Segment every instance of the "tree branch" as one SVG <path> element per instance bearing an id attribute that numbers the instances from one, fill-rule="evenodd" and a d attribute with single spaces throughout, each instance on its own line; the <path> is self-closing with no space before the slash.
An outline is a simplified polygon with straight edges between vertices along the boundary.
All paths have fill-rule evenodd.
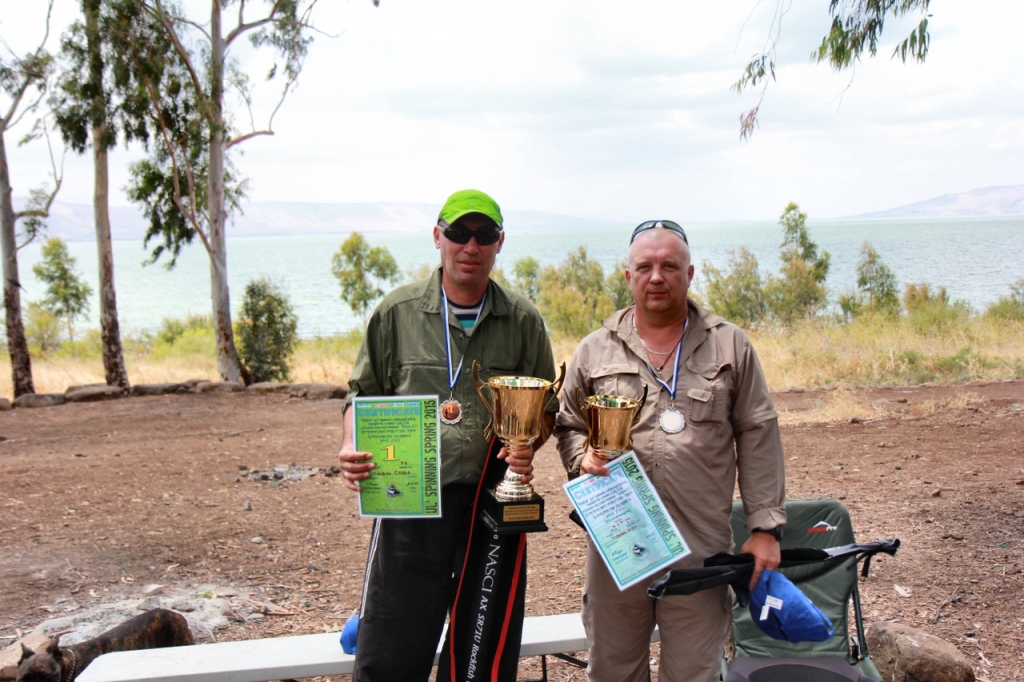
<path id="1" fill-rule="evenodd" d="M 275 134 L 273 130 L 264 130 L 260 131 L 253 131 L 237 137 L 231 140 L 225 144 L 225 149 L 229 149 L 233 146 L 241 143 L 251 138 L 259 136 L 272 136 Z"/>
<path id="2" fill-rule="evenodd" d="M 188 52 L 182 43 L 169 16 L 164 9 L 162 0 L 154 0 L 155 6 L 146 6 L 163 26 L 175 49 L 189 73 L 194 85 L 197 96 L 205 103 L 206 97 L 203 88 L 202 81 L 195 69 Z"/>
<path id="3" fill-rule="evenodd" d="M 228 35 L 225 40 L 225 45 L 230 46 L 233 41 L 239 36 L 248 31 L 273 22 L 276 20 L 276 13 L 280 10 L 283 0 L 276 0 L 268 15 L 264 18 L 248 24 L 243 23 L 241 15 L 242 11 L 242 6 L 240 9 L 239 23 Z"/>

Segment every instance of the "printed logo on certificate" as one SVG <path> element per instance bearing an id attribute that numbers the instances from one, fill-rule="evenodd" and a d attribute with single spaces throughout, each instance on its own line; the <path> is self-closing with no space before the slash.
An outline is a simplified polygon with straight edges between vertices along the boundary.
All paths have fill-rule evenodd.
<path id="1" fill-rule="evenodd" d="M 680 533 L 632 450 L 604 466 L 611 472 L 607 477 L 586 474 L 566 483 L 563 487 L 585 526 L 620 591 L 634 585 L 691 553 Z"/>
<path id="2" fill-rule="evenodd" d="M 441 517 L 440 483 L 439 396 L 390 396 L 386 397 L 357 397 L 352 400 L 355 450 L 372 453 L 375 467 L 362 482 L 359 496 L 360 514 L 366 517 L 413 518 Z"/>

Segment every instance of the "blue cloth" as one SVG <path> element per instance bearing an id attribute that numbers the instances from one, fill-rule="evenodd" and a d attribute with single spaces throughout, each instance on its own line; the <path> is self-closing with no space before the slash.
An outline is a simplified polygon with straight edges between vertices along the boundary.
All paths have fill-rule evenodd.
<path id="1" fill-rule="evenodd" d="M 356 614 L 345 623 L 342 631 L 340 640 L 344 653 L 354 655 L 356 651 L 357 634 L 360 615 Z"/>
<path id="2" fill-rule="evenodd" d="M 771 570 L 764 570 L 750 596 L 749 607 L 752 619 L 770 638 L 797 643 L 807 641 L 820 642 L 829 639 L 833 633 L 833 626 L 830 620 L 801 590 L 782 574 Z"/>

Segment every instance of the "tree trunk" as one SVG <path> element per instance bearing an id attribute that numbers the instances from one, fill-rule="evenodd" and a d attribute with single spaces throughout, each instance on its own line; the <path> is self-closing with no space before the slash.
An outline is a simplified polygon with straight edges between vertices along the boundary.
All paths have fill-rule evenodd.
<path id="1" fill-rule="evenodd" d="M 224 132 L 223 109 L 224 61 L 226 47 L 222 34 L 220 0 L 211 0 L 212 10 L 210 31 L 211 39 L 210 130 L 208 194 L 209 233 L 211 270 L 211 290 L 218 368 L 222 380 L 239 382 L 243 380 L 241 368 L 233 340 L 227 267 L 224 194 Z"/>
<path id="2" fill-rule="evenodd" d="M 0 243 L 2 247 L 4 290 L 4 301 L 6 317 L 7 344 L 11 359 L 14 397 L 35 393 L 32 376 L 31 363 L 28 346 L 24 331 L 20 299 L 20 280 L 18 272 L 15 221 L 12 200 L 12 192 L 4 137 L 6 121 L 0 120 Z"/>
<path id="3" fill-rule="evenodd" d="M 101 335 L 106 384 L 128 390 L 130 386 L 124 361 L 117 311 L 109 209 L 108 153 L 105 138 L 105 106 L 102 93 L 103 65 L 101 55 L 101 40 L 98 27 L 99 3 L 84 3 L 88 48 L 90 55 L 90 79 L 96 86 L 93 107 L 92 139 L 93 143 L 95 187 L 94 196 L 94 217 L 98 252 Z"/>

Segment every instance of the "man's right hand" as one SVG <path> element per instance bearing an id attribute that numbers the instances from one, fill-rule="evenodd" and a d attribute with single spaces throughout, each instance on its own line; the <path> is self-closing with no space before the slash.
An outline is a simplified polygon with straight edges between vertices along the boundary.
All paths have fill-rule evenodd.
<path id="1" fill-rule="evenodd" d="M 372 453 L 356 451 L 346 444 L 339 453 L 339 464 L 345 479 L 345 483 L 348 488 L 356 492 L 361 491 L 360 481 L 369 477 L 371 469 L 375 468 L 375 464 L 369 461 L 372 457 Z"/>
<path id="2" fill-rule="evenodd" d="M 604 466 L 608 460 L 596 454 L 594 450 L 588 450 L 582 459 L 580 470 L 581 474 L 592 474 L 600 476 L 610 476 L 610 471 Z"/>

